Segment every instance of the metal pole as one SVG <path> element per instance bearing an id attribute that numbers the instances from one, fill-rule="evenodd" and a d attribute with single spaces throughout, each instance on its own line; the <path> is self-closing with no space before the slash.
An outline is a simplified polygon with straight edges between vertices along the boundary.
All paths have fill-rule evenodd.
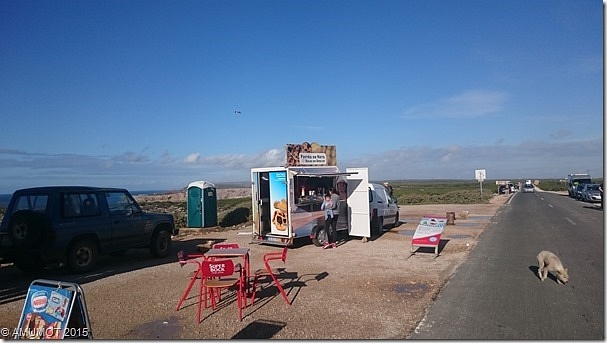
<path id="1" fill-rule="evenodd" d="M 480 185 L 480 191 L 481 201 L 482 199 L 482 181 L 479 181 Z"/>

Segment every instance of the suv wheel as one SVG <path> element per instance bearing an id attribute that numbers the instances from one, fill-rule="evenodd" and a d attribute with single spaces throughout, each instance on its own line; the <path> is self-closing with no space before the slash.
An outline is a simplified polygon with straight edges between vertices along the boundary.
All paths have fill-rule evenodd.
<path id="1" fill-rule="evenodd" d="M 95 243 L 91 241 L 87 240 L 81 240 L 83 241 L 78 241 L 73 244 L 69 251 L 68 258 L 68 265 L 70 270 L 75 273 L 84 273 L 89 271 L 93 269 L 97 262 L 98 256 L 98 249 Z"/>
<path id="2" fill-rule="evenodd" d="M 151 247 L 151 252 L 154 257 L 159 258 L 163 258 L 168 256 L 171 250 L 171 244 L 172 242 L 170 234 L 165 230 L 160 230 L 155 233 L 152 238 Z"/>
<path id="3" fill-rule="evenodd" d="M 49 226 L 49 222 L 47 217 L 44 213 L 28 210 L 22 210 L 14 213 L 11 218 L 9 226 L 10 232 L 10 236 L 14 243 L 18 247 L 29 247 L 33 246 L 39 242 L 43 236 L 42 234 Z"/>

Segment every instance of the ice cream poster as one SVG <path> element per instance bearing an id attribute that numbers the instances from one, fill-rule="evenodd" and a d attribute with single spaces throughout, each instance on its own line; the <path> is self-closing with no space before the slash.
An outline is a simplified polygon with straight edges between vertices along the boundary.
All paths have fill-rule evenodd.
<path id="1" fill-rule="evenodd" d="M 73 304 L 74 291 L 67 289 L 61 289 L 38 285 L 30 285 L 28 291 L 19 325 L 17 338 L 22 339 L 62 339 L 64 336 L 64 331 L 66 327 Z"/>

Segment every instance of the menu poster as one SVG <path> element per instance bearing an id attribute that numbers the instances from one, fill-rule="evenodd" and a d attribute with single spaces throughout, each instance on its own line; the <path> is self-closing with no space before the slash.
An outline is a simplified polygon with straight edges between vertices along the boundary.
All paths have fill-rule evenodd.
<path id="1" fill-rule="evenodd" d="M 33 282 L 29 287 L 22 314 L 15 339 L 63 339 L 74 301 L 76 292 L 71 289 L 65 288 L 51 287 Z"/>

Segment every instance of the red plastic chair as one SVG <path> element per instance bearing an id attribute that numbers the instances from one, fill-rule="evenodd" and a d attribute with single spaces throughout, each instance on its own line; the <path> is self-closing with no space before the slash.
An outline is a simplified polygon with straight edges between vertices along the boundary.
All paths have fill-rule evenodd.
<path id="1" fill-rule="evenodd" d="M 270 252 L 263 255 L 263 259 L 265 267 L 265 269 L 259 269 L 254 273 L 253 290 L 251 297 L 252 301 L 252 304 L 254 304 L 257 285 L 258 279 L 270 277 L 271 279 L 277 287 L 283 298 L 288 305 L 291 305 L 291 302 L 288 298 L 284 289 L 281 284 L 275 275 L 279 272 L 275 269 L 271 268 L 270 261 L 281 260 L 284 264 L 286 261 L 288 247 L 284 247 L 282 252 Z"/>
<path id="2" fill-rule="evenodd" d="M 202 262 L 206 259 L 204 255 L 200 254 L 185 254 L 182 250 L 177 253 L 180 267 L 183 267 L 187 264 L 192 264 L 196 265 L 196 269 L 192 272 L 190 276 L 190 280 L 187 287 L 180 300 L 176 308 L 176 312 L 180 309 L 182 304 L 188 296 L 195 282 L 199 279 L 202 283 L 202 274 L 201 272 Z M 198 311 L 198 320 L 200 323 L 200 319 L 201 301 L 200 303 L 201 294 L 199 294 Z"/>
<path id="3" fill-rule="evenodd" d="M 246 305 L 246 299 L 244 299 L 244 284 L 242 268 L 235 269 L 233 261 L 229 259 L 223 260 L 203 261 L 200 269 L 202 278 L 200 294 L 204 294 L 205 309 L 207 306 L 207 294 L 209 294 L 213 311 L 217 303 L 216 295 L 218 299 L 222 289 L 235 288 L 237 295 L 237 299 L 239 319 L 242 321 L 242 310 Z M 200 318 L 200 304 L 199 309 L 198 318 Z"/>

